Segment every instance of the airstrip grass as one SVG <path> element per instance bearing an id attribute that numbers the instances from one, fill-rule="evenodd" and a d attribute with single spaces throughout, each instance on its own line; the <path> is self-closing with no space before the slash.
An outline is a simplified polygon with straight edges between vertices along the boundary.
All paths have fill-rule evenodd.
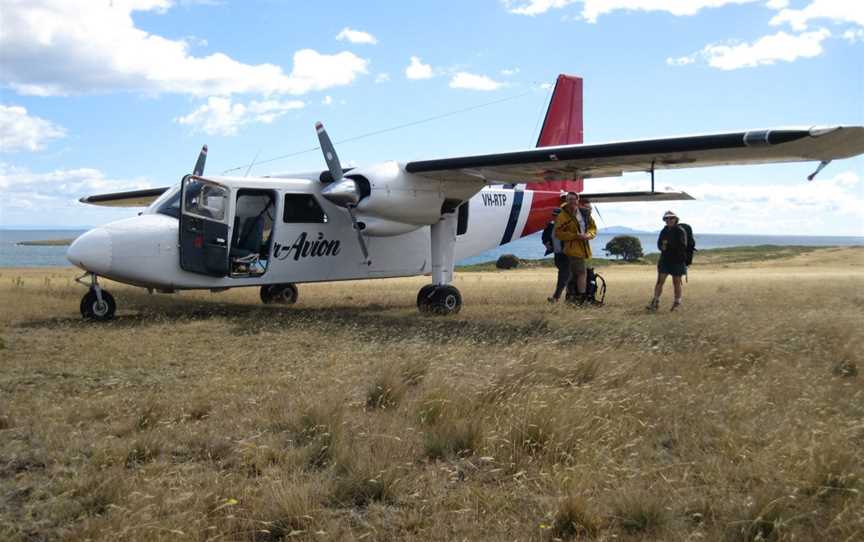
<path id="1" fill-rule="evenodd" d="M 605 308 L 578 309 L 547 303 L 555 272 L 547 268 L 457 275 L 466 306 L 455 318 L 419 315 L 413 303 L 424 278 L 300 285 L 300 303 L 291 307 L 262 306 L 254 289 L 151 296 L 139 289 L 108 283 L 119 304 L 117 320 L 106 324 L 82 322 L 77 310 L 82 291 L 71 269 L 0 269 L 0 539 L 5 540 L 801 540 L 859 540 L 864 538 L 864 386 L 861 373 L 864 341 L 864 250 L 819 249 L 779 259 L 700 263 L 691 269 L 683 310 L 669 313 L 669 290 L 658 314 L 644 312 L 655 276 L 651 266 L 610 265 L 602 270 L 610 287 Z"/>

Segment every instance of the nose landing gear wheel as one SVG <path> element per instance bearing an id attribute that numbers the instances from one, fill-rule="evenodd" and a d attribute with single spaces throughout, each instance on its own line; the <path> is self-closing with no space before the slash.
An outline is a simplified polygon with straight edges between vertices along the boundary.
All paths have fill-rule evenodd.
<path id="1" fill-rule="evenodd" d="M 263 303 L 268 304 L 279 304 L 288 305 L 296 303 L 298 296 L 298 288 L 292 283 L 276 284 L 262 286 L 260 292 L 260 296 Z"/>
<path id="2" fill-rule="evenodd" d="M 461 310 L 462 302 L 461 295 L 458 289 L 451 285 L 430 285 L 425 286 L 418 292 L 417 305 L 420 312 L 442 315 L 456 314 Z"/>
<path id="3" fill-rule="evenodd" d="M 114 316 L 116 308 L 116 304 L 112 295 L 105 290 L 101 290 L 101 296 L 102 300 L 100 301 L 95 289 L 91 289 L 83 297 L 81 301 L 80 308 L 81 313 L 84 318 L 99 321 L 104 321 L 111 320 Z"/>

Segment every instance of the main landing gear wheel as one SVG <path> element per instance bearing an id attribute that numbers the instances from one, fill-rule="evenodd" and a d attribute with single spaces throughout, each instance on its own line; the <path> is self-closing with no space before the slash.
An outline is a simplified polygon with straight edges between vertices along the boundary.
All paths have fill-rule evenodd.
<path id="1" fill-rule="evenodd" d="M 458 289 L 451 285 L 434 285 L 430 284 L 425 286 L 419 291 L 417 299 L 417 305 L 420 312 L 443 315 L 456 314 L 461 310 L 462 302 L 461 295 Z"/>
<path id="2" fill-rule="evenodd" d="M 81 301 L 80 308 L 81 313 L 84 318 L 99 321 L 106 321 L 113 318 L 116 310 L 116 304 L 112 295 L 107 290 L 101 289 L 101 302 L 95 289 L 91 289 L 83 297 Z"/>
<path id="3" fill-rule="evenodd" d="M 290 283 L 284 284 L 275 284 L 262 286 L 260 292 L 261 301 L 266 304 L 279 304 L 288 305 L 296 303 L 298 296 L 298 290 L 295 284 Z"/>

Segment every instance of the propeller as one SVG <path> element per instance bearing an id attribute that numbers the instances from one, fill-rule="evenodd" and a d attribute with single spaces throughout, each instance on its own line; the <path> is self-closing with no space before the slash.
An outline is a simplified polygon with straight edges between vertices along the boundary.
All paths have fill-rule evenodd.
<path id="1" fill-rule="evenodd" d="M 198 176 L 203 175 L 204 170 L 206 161 L 208 148 L 206 144 L 202 147 L 193 170 L 193 175 Z"/>
<path id="2" fill-rule="evenodd" d="M 361 198 L 357 185 L 355 181 L 344 177 L 342 167 L 330 138 L 321 122 L 316 122 L 315 126 L 321 148 L 333 182 L 321 189 L 322 196 L 333 203 L 346 208 L 352 223 L 352 227 L 356 231 L 359 244 L 367 265 L 371 264 L 364 236 L 362 232 L 362 225 L 357 221 L 354 211 Z"/>

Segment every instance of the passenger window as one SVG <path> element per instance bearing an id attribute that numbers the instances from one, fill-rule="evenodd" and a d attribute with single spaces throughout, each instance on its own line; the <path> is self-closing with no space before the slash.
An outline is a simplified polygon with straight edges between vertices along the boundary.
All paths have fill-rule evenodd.
<path id="1" fill-rule="evenodd" d="M 184 207 L 184 212 L 217 221 L 224 221 L 225 215 L 228 190 L 220 186 L 191 179 L 187 181 L 184 192 L 185 196 Z"/>
<path id="2" fill-rule="evenodd" d="M 327 223 L 327 217 L 315 198 L 309 194 L 286 194 L 283 216 L 283 222 L 288 223 Z"/>

